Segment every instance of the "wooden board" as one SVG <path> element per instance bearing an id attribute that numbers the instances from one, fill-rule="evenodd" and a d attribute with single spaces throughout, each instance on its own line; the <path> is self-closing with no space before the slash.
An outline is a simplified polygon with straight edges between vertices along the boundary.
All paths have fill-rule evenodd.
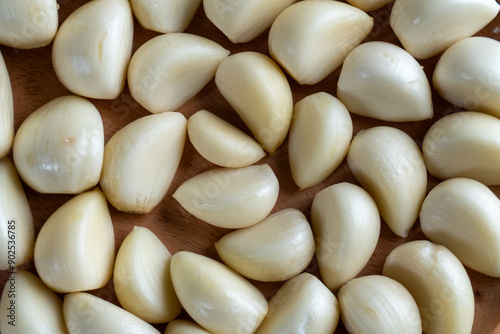
<path id="1" fill-rule="evenodd" d="M 117 251 L 124 238 L 135 225 L 147 227 L 157 234 L 172 253 L 182 250 L 190 250 L 219 260 L 213 244 L 228 231 L 207 224 L 193 217 L 180 207 L 171 195 L 182 182 L 202 171 L 216 167 L 201 157 L 187 140 L 180 166 L 166 197 L 152 213 L 147 215 L 136 215 L 121 213 L 109 206 L 115 229 Z M 70 94 L 56 78 L 51 62 L 51 45 L 43 48 L 31 50 L 21 50 L 0 46 L 10 74 L 13 90 L 15 109 L 15 125 L 16 131 L 27 116 L 39 107 L 57 97 Z M 330 176 L 316 187 L 300 191 L 291 178 L 288 160 L 287 141 L 272 155 L 268 155 L 258 163 L 268 163 L 277 174 L 280 184 L 279 198 L 273 212 L 292 207 L 301 210 L 309 219 L 312 200 L 317 192 L 330 185 L 344 181 L 358 184 L 345 162 Z M 500 322 L 500 279 L 496 279 L 468 270 L 473 285 L 476 303 L 474 333 L 491 333 Z M 116 100 L 91 100 L 101 112 L 105 127 L 106 141 L 119 129 L 130 122 L 150 113 L 133 100 L 127 86 L 123 92 Z M 427 130 L 437 119 L 461 109 L 444 101 L 433 91 L 435 115 L 431 121 L 400 123 L 391 123 L 374 120 L 352 114 L 355 134 L 362 129 L 379 125 L 390 125 L 405 131 L 420 145 Z M 201 109 L 208 110 L 250 133 L 244 124 L 220 94 L 212 80 L 199 94 L 178 110 L 187 117 Z M 208 20 L 201 6 L 186 32 L 210 38 L 235 53 L 251 49 L 268 55 L 267 42 L 268 30 L 249 44 L 234 45 Z M 417 222 L 406 239 L 399 238 L 383 224 L 379 243 L 369 263 L 359 275 L 380 274 L 385 257 L 397 246 L 407 241 L 425 238 Z M 68 195 L 42 195 L 24 186 L 32 209 L 36 233 L 55 210 L 72 197 Z M 375 18 L 375 26 L 366 41 L 386 41 L 401 46 L 389 25 L 389 20 L 391 5 L 370 13 Z M 317 85 L 302 87 L 289 78 L 295 102 L 312 93 L 323 91 L 335 95 L 340 68 Z M 135 22 L 134 51 L 145 42 L 158 34 L 144 29 Z M 60 0 L 60 22 L 87 0 Z M 500 40 L 500 18 L 498 17 L 477 34 Z M 106 287 L 90 292 L 100 297 L 117 304 L 111 281 Z M 283 283 L 264 283 L 252 281 L 269 299 Z M 429 79 L 432 75 L 438 56 L 421 62 Z M 306 271 L 319 276 L 317 261 L 313 259 Z M 9 274 L 0 271 L 0 282 L 2 289 Z M 35 272 L 33 261 L 21 267 Z M 429 190 L 439 181 L 429 177 Z M 340 323 L 336 333 L 345 333 L 344 327 Z M 492 187 L 496 194 L 500 196 L 500 187 Z M 183 312 L 181 317 L 188 318 L 187 314 Z M 163 330 L 165 325 L 159 325 L 158 329 Z"/>

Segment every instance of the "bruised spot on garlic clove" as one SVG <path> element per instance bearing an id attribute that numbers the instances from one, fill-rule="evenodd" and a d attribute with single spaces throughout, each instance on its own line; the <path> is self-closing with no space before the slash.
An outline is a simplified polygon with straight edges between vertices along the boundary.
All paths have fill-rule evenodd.
<path id="1" fill-rule="evenodd" d="M 3 57 L 0 51 L 0 159 L 6 156 L 11 149 L 14 137 L 14 112 L 12 90 L 9 74 Z"/>

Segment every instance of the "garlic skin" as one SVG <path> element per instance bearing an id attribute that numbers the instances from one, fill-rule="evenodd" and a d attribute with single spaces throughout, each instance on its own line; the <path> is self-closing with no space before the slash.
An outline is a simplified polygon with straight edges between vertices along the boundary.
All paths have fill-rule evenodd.
<path id="1" fill-rule="evenodd" d="M 62 302 L 56 294 L 44 285 L 40 279 L 32 273 L 25 270 L 18 270 L 10 275 L 4 286 L 0 303 L 0 316 L 2 320 L 0 323 L 0 331 L 4 334 L 24 334 L 28 333 L 51 334 L 68 334 L 63 316 Z"/>
<path id="2" fill-rule="evenodd" d="M 100 190 L 96 189 L 77 195 L 64 204 L 51 215 L 42 227 L 35 242 L 34 259 L 36 269 L 43 282 L 52 290 L 59 293 L 64 293 L 97 289 L 103 287 L 110 280 L 113 269 L 115 252 L 114 233 L 113 226 L 105 197 Z"/>
<path id="3" fill-rule="evenodd" d="M 269 35 L 269 51 L 272 58 L 278 63 L 301 85 L 312 85 L 321 81 L 341 65 L 345 58 L 370 32 L 373 26 L 373 19 L 363 11 L 350 5 L 336 1 L 303 1 L 294 4 L 283 11 L 272 24 Z"/>
<path id="4" fill-rule="evenodd" d="M 186 119 L 181 113 L 173 112 L 168 112 L 160 114 L 144 116 L 128 124 L 113 135 L 106 144 L 104 151 L 104 158 L 102 172 L 100 179 L 100 185 L 108 201 L 119 211 L 141 214 L 149 213 L 158 205 L 165 196 L 176 173 L 183 152 L 186 135 Z"/>
<path id="5" fill-rule="evenodd" d="M 125 86 L 126 73 L 132 50 L 133 34 L 133 17 L 129 2 L 124 0 L 92 0 L 71 13 L 61 25 L 55 37 L 52 49 L 52 62 L 57 77 L 66 88 L 75 94 L 90 98 L 101 99 L 114 99 L 119 96 Z"/>
<path id="6" fill-rule="evenodd" d="M 277 200 L 279 191 L 279 184 L 275 174 L 269 165 L 263 164 L 234 169 L 220 168 L 205 171 L 189 179 L 178 187 L 173 196 L 183 208 L 196 217 L 210 224 L 220 227 L 234 229 L 248 227 L 261 221 L 271 212 Z"/>
<path id="7" fill-rule="evenodd" d="M 289 208 L 279 211 L 268 216 L 260 222 L 252 226 L 231 232 L 222 237 L 215 245 L 216 250 L 225 264 L 240 274 L 248 278 L 261 281 L 272 282 L 284 281 L 294 277 L 304 270 L 312 260 L 315 248 L 314 240 L 311 228 L 305 216 L 299 210 Z"/>
<path id="8" fill-rule="evenodd" d="M 316 257 L 323 282 L 330 290 L 335 291 L 359 274 L 368 262 L 375 250 L 379 239 L 381 225 L 379 212 L 374 200 L 363 188 L 353 184 L 342 182 L 328 187 L 317 193 L 313 201 L 311 211 L 311 224 L 316 243 Z"/>
<path id="9" fill-rule="evenodd" d="M 179 319 L 171 321 L 167 324 L 164 334 L 210 334 L 210 333 L 197 324 L 193 322 L 185 320 Z"/>
<path id="10" fill-rule="evenodd" d="M 415 222 L 426 193 L 427 183 L 427 172 L 422 155 L 416 143 L 404 132 L 396 128 L 384 126 L 377 126 L 360 132 L 353 138 L 347 157 L 347 161 L 350 168 L 355 177 L 374 199 L 381 215 L 391 230 L 397 235 L 404 238 L 408 236 L 409 231 Z"/>
<path id="11" fill-rule="evenodd" d="M 383 269 L 383 275 L 390 277 L 398 281 L 411 293 L 419 308 L 422 321 L 422 330 L 426 333 L 448 333 L 467 334 L 471 333 L 474 317 L 474 295 L 470 280 L 465 269 L 456 256 L 445 247 L 425 240 L 418 240 L 403 244 L 395 248 L 386 259 Z"/>
<path id="12" fill-rule="evenodd" d="M 216 86 L 224 97 L 245 123 L 260 144 L 267 152 L 272 153 L 282 144 L 289 130 L 293 109 L 293 99 L 291 89 L 286 77 L 276 63 L 270 58 L 263 54 L 251 51 L 247 51 L 232 55 L 222 61 L 217 70 L 215 77 Z"/>
<path id="13" fill-rule="evenodd" d="M 385 42 L 367 42 L 356 47 L 346 58 L 343 64 L 337 87 L 337 96 L 345 105 L 350 112 L 364 116 L 387 121 L 398 122 L 419 121 L 432 118 L 433 114 L 433 107 L 430 84 L 420 64 L 405 50 L 395 45 Z"/>
<path id="14" fill-rule="evenodd" d="M 184 33 L 170 33 L 154 37 L 139 47 L 132 57 L 128 70 L 128 83 L 132 97 L 151 113 L 159 113 L 167 111 L 175 111 L 198 93 L 214 76 L 221 61 L 229 55 L 229 51 L 214 41 L 200 36 Z"/>
<path id="15" fill-rule="evenodd" d="M 417 59 L 426 59 L 439 54 L 460 40 L 474 35 L 495 18 L 499 11 L 500 7 L 495 0 L 446 0 L 442 1 L 426 0 L 417 1 L 409 0 L 396 0 L 392 9 L 390 19 L 390 25 L 405 49 Z"/>
<path id="16" fill-rule="evenodd" d="M 19 173 L 24 182 L 34 190 L 41 193 L 53 193 L 78 194 L 95 186 L 98 182 L 102 168 L 104 147 L 104 130 L 102 118 L 96 107 L 89 101 L 81 97 L 73 95 L 69 95 L 56 98 L 42 106 L 32 113 L 23 121 L 16 134 L 13 145 L 13 158 Z"/>
<path id="17" fill-rule="evenodd" d="M 254 164 L 265 156 L 265 152 L 257 142 L 241 130 L 210 112 L 205 110 L 200 110 L 188 118 L 187 127 L 188 134 L 191 142 L 195 148 L 204 158 L 213 163 L 223 167 L 229 167 L 233 168 L 244 167 Z"/>
<path id="18" fill-rule="evenodd" d="M 6 156 L 10 152 L 14 137 L 14 112 L 12 90 L 10 79 L 2 53 L 0 51 L 0 159 Z"/>
<path id="19" fill-rule="evenodd" d="M 347 0 L 347 2 L 356 7 L 366 12 L 367 12 L 379 9 L 388 4 L 392 2 L 394 0 Z"/>
<path id="20" fill-rule="evenodd" d="M 268 311 L 268 303 L 260 291 L 249 282 L 221 263 L 202 255 L 186 251 L 180 251 L 172 256 L 171 263 L 171 274 L 173 285 L 178 297 L 187 313 L 199 324 L 213 334 L 230 334 L 234 333 L 249 334 L 254 333 Z"/>

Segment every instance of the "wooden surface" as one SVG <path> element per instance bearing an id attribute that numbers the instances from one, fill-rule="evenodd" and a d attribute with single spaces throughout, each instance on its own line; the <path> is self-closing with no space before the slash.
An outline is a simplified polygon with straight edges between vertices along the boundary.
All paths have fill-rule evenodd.
<path id="1" fill-rule="evenodd" d="M 213 243 L 229 231 L 211 226 L 193 217 L 180 207 L 171 195 L 182 182 L 202 171 L 215 167 L 200 156 L 187 140 L 180 166 L 166 197 L 150 215 L 136 215 L 120 213 L 110 206 L 116 237 L 116 252 L 125 237 L 135 225 L 147 227 L 160 237 L 172 254 L 182 250 L 193 251 L 219 260 Z M 0 46 L 10 74 L 13 90 L 15 110 L 15 126 L 16 130 L 28 115 L 42 105 L 57 97 L 71 93 L 58 82 L 51 64 L 51 45 L 43 48 L 32 50 L 21 50 Z M 280 184 L 279 198 L 273 212 L 290 207 L 300 209 L 309 219 L 312 200 L 317 192 L 330 185 L 343 181 L 358 183 L 344 161 L 335 172 L 319 185 L 302 191 L 295 185 L 291 177 L 288 161 L 287 141 L 272 156 L 268 155 L 258 163 L 268 163 L 277 174 Z M 491 333 L 500 322 L 500 279 L 491 278 L 467 269 L 473 285 L 476 303 L 474 333 Z M 115 100 L 91 100 L 101 112 L 104 122 L 106 140 L 125 124 L 150 113 L 135 102 L 126 86 L 124 92 Z M 390 125 L 405 131 L 420 145 L 427 130 L 433 122 L 447 114 L 461 110 L 443 101 L 433 90 L 435 117 L 431 120 L 422 122 L 390 123 L 353 115 L 354 133 L 366 128 L 379 125 Z M 179 110 L 187 117 L 201 109 L 209 110 L 249 133 L 243 123 L 217 90 L 213 79 L 200 93 Z M 267 31 L 250 43 L 234 45 L 207 19 L 201 6 L 186 32 L 192 33 L 207 37 L 219 43 L 234 53 L 251 50 L 267 54 Z M 407 241 L 425 238 L 417 222 L 406 239 L 399 238 L 383 224 L 380 239 L 375 253 L 360 275 L 381 274 L 382 266 L 385 258 L 393 248 Z M 65 195 L 45 195 L 39 194 L 25 186 L 25 190 L 32 208 L 36 233 L 51 214 L 72 196 Z M 375 18 L 375 26 L 366 41 L 382 40 L 401 45 L 388 25 L 391 5 L 370 13 Z M 315 86 L 300 86 L 289 78 L 295 102 L 312 93 L 324 91 L 335 95 L 340 68 Z M 60 23 L 72 12 L 87 0 L 83 0 L 60 0 Z M 141 28 L 135 21 L 134 51 L 145 42 L 158 34 Z M 500 18 L 497 18 L 477 35 L 500 39 Z M 283 283 L 264 283 L 252 281 L 269 299 Z M 111 281 L 106 287 L 90 292 L 117 304 Z M 430 80 L 438 56 L 421 62 L 427 75 Z M 314 258 L 306 271 L 319 276 L 317 262 Z M 7 272 L 0 272 L 0 288 L 4 286 L 7 276 Z M 429 177 L 429 190 L 439 181 Z M 32 261 L 21 267 L 35 271 Z M 336 333 L 346 333 L 340 322 Z M 491 188 L 500 196 L 500 188 Z M 163 331 L 165 325 L 159 325 L 159 329 Z M 184 311 L 180 317 L 188 317 Z"/>

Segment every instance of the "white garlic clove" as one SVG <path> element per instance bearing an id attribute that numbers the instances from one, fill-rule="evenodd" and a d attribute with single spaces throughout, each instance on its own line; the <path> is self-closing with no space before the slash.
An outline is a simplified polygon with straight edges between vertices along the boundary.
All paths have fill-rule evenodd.
<path id="1" fill-rule="evenodd" d="M 51 215 L 42 227 L 35 242 L 34 257 L 36 269 L 43 282 L 55 292 L 64 293 L 97 289 L 103 287 L 110 280 L 113 268 L 115 252 L 114 231 L 113 226 L 105 197 L 100 190 L 96 189 L 77 195 L 64 204 Z"/>
<path id="2" fill-rule="evenodd" d="M 471 333 L 474 317 L 474 295 L 469 277 L 465 269 L 458 259 L 446 248 L 428 241 L 420 240 L 403 244 L 395 248 L 386 259 L 383 269 L 383 275 L 393 278 L 402 284 L 412 295 L 418 305 L 422 322 L 422 330 L 426 333 L 448 333 L 467 334 Z"/>
<path id="3" fill-rule="evenodd" d="M 347 0 L 347 2 L 356 7 L 366 12 L 373 11 L 379 9 L 393 1 L 394 0 Z"/>
<path id="4" fill-rule="evenodd" d="M 171 262 L 171 273 L 173 285 L 178 297 L 187 313 L 199 324 L 207 330 L 214 334 L 236 333 L 247 334 L 254 333 L 268 311 L 268 304 L 261 292 L 248 281 L 221 263 L 202 255 L 186 251 L 182 251 L 173 255 Z"/>
<path id="5" fill-rule="evenodd" d="M 343 182 L 328 187 L 317 193 L 313 201 L 311 211 L 311 222 L 316 244 L 316 255 L 322 279 L 326 286 L 332 291 L 336 290 L 360 273 L 370 259 L 378 243 L 380 232 L 380 217 L 376 204 L 370 195 L 362 188 L 353 184 Z"/>
<path id="6" fill-rule="evenodd" d="M 179 112 L 166 112 L 160 114 L 144 116 L 128 124 L 114 134 L 106 144 L 104 151 L 104 158 L 100 184 L 107 199 L 115 208 L 121 211 L 142 214 L 151 212 L 161 201 L 165 196 L 176 173 L 183 151 L 186 135 L 186 118 Z"/>
<path id="7" fill-rule="evenodd" d="M 69 15 L 61 25 L 55 37 L 52 49 L 52 61 L 55 72 L 62 84 L 69 90 L 75 94 L 90 98 L 103 99 L 114 99 L 121 93 L 125 85 L 126 73 L 132 50 L 133 34 L 133 17 L 129 1 L 119 0 L 93 0 L 86 3 Z"/>
<path id="8" fill-rule="evenodd" d="M 10 79 L 3 56 L 0 51 L 0 159 L 6 156 L 10 152 L 14 137 L 14 112 L 12 90 Z"/>
<path id="9" fill-rule="evenodd" d="M 337 87 L 337 96 L 345 105 L 350 112 L 364 116 L 382 120 L 396 122 L 419 121 L 432 118 L 433 114 L 433 106 L 430 85 L 421 65 L 405 50 L 395 45 L 385 42 L 368 42 L 358 46 L 347 56 L 343 64 Z"/>
<path id="10" fill-rule="evenodd" d="M 275 174 L 269 165 L 263 164 L 234 169 L 220 168 L 205 171 L 189 179 L 179 186 L 173 195 L 183 208 L 196 217 L 210 224 L 225 228 L 243 228 L 256 224 L 265 218 L 272 210 L 277 200 L 279 191 L 279 184 Z"/>
<path id="11" fill-rule="evenodd" d="M 36 110 L 25 119 L 19 128 L 14 139 L 13 148 L 14 161 L 21 177 L 31 188 L 41 193 L 57 193 L 76 194 L 94 187 L 98 182 L 102 167 L 104 147 L 104 132 L 103 123 L 100 113 L 91 102 L 79 96 L 70 95 L 56 98 Z"/>
<path id="12" fill-rule="evenodd" d="M 272 59 L 260 53 L 249 51 L 233 54 L 222 61 L 215 75 L 215 83 L 224 97 L 245 123 L 261 145 L 267 152 L 272 153 L 282 144 L 289 130 L 293 109 L 293 101 L 291 89 L 286 77 L 280 69 Z"/>
<path id="13" fill-rule="evenodd" d="M 241 130 L 211 113 L 205 110 L 200 110 L 194 114 L 188 119 L 187 128 L 190 141 L 198 152 L 206 159 L 213 163 L 223 167 L 230 167 L 235 168 L 248 166 L 255 163 L 265 156 L 265 152 L 257 142 Z"/>
<path id="14" fill-rule="evenodd" d="M 193 322 L 185 320 L 179 319 L 171 321 L 167 324 L 164 334 L 210 334 L 210 333 L 197 324 Z"/>
<path id="15" fill-rule="evenodd" d="M 292 176 L 296 184 L 302 189 L 316 185 L 326 178 L 341 164 L 347 153 L 353 134 L 353 125 L 349 112 L 338 99 L 327 93 L 321 92 L 307 96 L 295 104 L 289 135 L 289 159 Z"/>
<path id="16" fill-rule="evenodd" d="M 285 209 L 270 215 L 257 224 L 249 227 L 231 232 L 222 237 L 215 245 L 216 250 L 225 264 L 240 274 L 251 279 L 272 282 L 288 280 L 302 272 L 310 263 L 314 254 L 315 246 L 311 228 L 305 216 L 299 211 L 295 209 Z"/>
<path id="17" fill-rule="evenodd" d="M 284 10 L 272 24 L 269 35 L 269 50 L 271 57 L 279 63 L 298 83 L 310 85 L 318 83 L 330 74 L 341 65 L 345 58 L 370 32 L 373 26 L 373 19 L 360 9 L 338 1 L 301 1 Z"/>
<path id="18" fill-rule="evenodd" d="M 449 47 L 460 40 L 471 36 L 480 30 L 496 17 L 499 11 L 500 7 L 495 0 L 465 0 L 461 1 L 449 0 L 436 1 L 430 0 L 415 1 L 411 0 L 396 0 L 392 9 L 390 19 L 390 25 L 405 49 L 417 59 L 427 59 L 444 51 Z"/>
<path id="19" fill-rule="evenodd" d="M 157 36 L 140 46 L 131 59 L 128 71 L 128 83 L 131 93 L 135 100 L 152 113 L 159 113 L 167 111 L 175 111 L 198 93 L 214 76 L 221 61 L 229 55 L 229 51 L 214 41 L 200 36 L 184 33 L 170 33 Z"/>
<path id="20" fill-rule="evenodd" d="M 384 126 L 378 126 L 359 132 L 352 141 L 347 157 L 348 164 L 355 177 L 374 199 L 381 215 L 391 230 L 400 237 L 407 237 L 409 231 L 417 219 L 421 204 L 425 197 L 427 185 L 427 173 L 423 158 L 419 148 L 412 138 L 404 132 L 396 128 Z"/>

